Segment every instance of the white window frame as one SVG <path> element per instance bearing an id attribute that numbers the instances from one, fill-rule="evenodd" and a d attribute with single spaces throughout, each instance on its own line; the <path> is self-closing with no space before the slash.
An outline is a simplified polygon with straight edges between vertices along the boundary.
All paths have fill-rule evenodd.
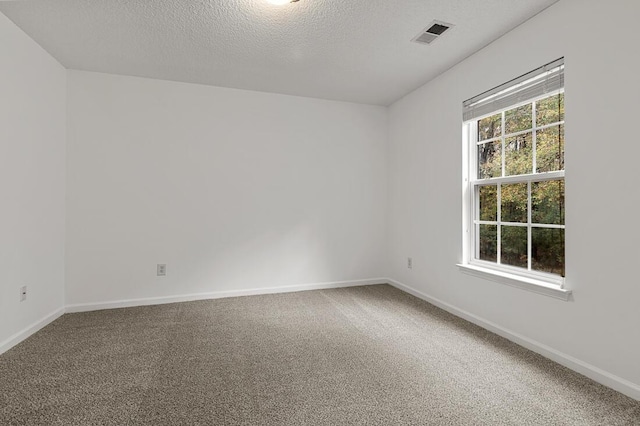
<path id="1" fill-rule="evenodd" d="M 536 131 L 564 124 L 565 120 L 538 127 L 536 121 L 536 101 L 565 92 L 563 87 L 483 115 L 464 122 L 462 135 L 463 145 L 463 250 L 462 263 L 458 265 L 461 271 L 479 277 L 565 300 L 570 300 L 571 292 L 565 288 L 565 278 L 558 275 L 532 270 L 531 243 L 532 228 L 556 228 L 565 229 L 565 225 L 532 224 L 531 212 L 531 183 L 552 180 L 565 180 L 565 170 L 536 173 Z M 499 185 L 526 182 L 528 189 L 528 217 L 526 223 L 501 222 L 501 209 L 500 191 L 498 190 L 497 207 L 498 211 L 496 221 L 483 221 L 477 220 L 479 208 L 475 189 L 482 186 Z M 528 269 L 500 264 L 501 246 L 500 229 L 502 224 L 506 225 L 526 227 L 528 232 L 527 251 Z M 532 133 L 532 153 L 533 161 L 531 174 L 511 176 L 505 176 L 505 141 L 516 135 Z M 502 177 L 478 179 L 477 168 L 478 146 L 485 143 L 501 141 Z M 476 236 L 480 224 L 496 225 L 498 230 L 497 241 L 497 261 L 493 262 L 476 259 L 478 244 Z M 505 111 L 532 103 L 532 128 L 524 131 L 506 134 L 505 121 Z M 501 136 L 477 142 L 478 120 L 502 113 Z"/>

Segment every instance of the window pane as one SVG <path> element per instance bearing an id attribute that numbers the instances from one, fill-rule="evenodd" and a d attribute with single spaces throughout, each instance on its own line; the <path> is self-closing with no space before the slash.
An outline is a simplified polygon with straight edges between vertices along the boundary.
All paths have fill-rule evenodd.
<path id="1" fill-rule="evenodd" d="M 565 197 L 564 180 L 553 180 L 555 181 L 536 182 L 532 183 L 532 222 L 543 224 L 558 224 L 563 225 L 565 212 Z"/>
<path id="2" fill-rule="evenodd" d="M 486 221 L 497 221 L 497 186 L 481 186 L 478 188 L 479 194 L 479 220 Z"/>
<path id="3" fill-rule="evenodd" d="M 557 274 L 563 276 L 565 275 L 564 244 L 564 229 L 532 228 L 532 269 Z"/>
<path id="4" fill-rule="evenodd" d="M 497 141 L 478 145 L 478 179 L 481 179 L 502 176 L 501 141 Z"/>
<path id="5" fill-rule="evenodd" d="M 528 104 L 505 112 L 505 133 L 509 134 L 530 129 L 532 128 L 532 104 Z"/>
<path id="6" fill-rule="evenodd" d="M 479 238 L 478 243 L 479 253 L 477 254 L 477 258 L 483 260 L 495 262 L 497 261 L 497 225 L 483 225 L 479 225 Z"/>
<path id="7" fill-rule="evenodd" d="M 529 133 L 506 139 L 505 144 L 505 175 L 508 176 L 523 174 L 528 174 L 533 172 L 532 141 L 532 133 Z"/>
<path id="8" fill-rule="evenodd" d="M 538 131 L 536 135 L 536 164 L 538 173 L 551 171 L 564 170 L 564 125 L 559 125 Z"/>
<path id="9" fill-rule="evenodd" d="M 527 209 L 528 200 L 527 199 L 527 183 L 519 183 L 517 184 L 506 184 L 501 186 L 501 222 L 519 222 L 526 223 L 528 218 Z"/>
<path id="10" fill-rule="evenodd" d="M 559 94 L 536 102 L 536 122 L 537 126 L 542 126 L 565 120 L 564 119 L 564 93 Z"/>
<path id="11" fill-rule="evenodd" d="M 478 141 L 495 138 L 501 136 L 502 118 L 502 114 L 501 113 L 482 119 L 478 121 Z"/>
<path id="12" fill-rule="evenodd" d="M 503 226 L 501 228 L 501 263 L 503 264 L 527 268 L 528 264 L 527 257 L 527 227 Z"/>

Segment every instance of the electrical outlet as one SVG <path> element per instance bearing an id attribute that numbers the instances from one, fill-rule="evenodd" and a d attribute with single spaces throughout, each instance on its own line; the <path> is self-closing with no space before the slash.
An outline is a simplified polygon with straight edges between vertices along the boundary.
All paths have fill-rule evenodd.
<path id="1" fill-rule="evenodd" d="M 26 301 L 27 297 L 27 286 L 24 286 L 20 288 L 20 300 L 21 302 Z"/>
<path id="2" fill-rule="evenodd" d="M 157 276 L 166 276 L 166 264 L 157 264 Z"/>
<path id="3" fill-rule="evenodd" d="M 407 267 L 408 269 L 412 269 L 412 259 L 413 258 L 409 257 L 407 259 Z"/>

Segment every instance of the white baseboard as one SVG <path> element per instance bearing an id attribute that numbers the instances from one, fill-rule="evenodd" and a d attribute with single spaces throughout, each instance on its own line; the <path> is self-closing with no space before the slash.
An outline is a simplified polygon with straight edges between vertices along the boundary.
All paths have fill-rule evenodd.
<path id="1" fill-rule="evenodd" d="M 66 313 L 82 312 L 107 309 L 152 305 L 201 300 L 267 294 L 272 294 L 314 290 L 381 284 L 387 284 L 388 278 L 372 278 L 364 279 L 332 282 L 312 283 L 296 285 L 225 291 L 158 297 L 123 300 L 104 302 L 68 305 L 53 312 L 0 343 L 0 354 L 4 353 L 61 316 Z"/>
<path id="2" fill-rule="evenodd" d="M 0 343 L 0 354 L 2 354 L 32 335 L 64 314 L 66 309 L 60 308 L 22 330 Z"/>
<path id="3" fill-rule="evenodd" d="M 285 293 L 312 290 L 337 288 L 379 284 L 387 284 L 388 278 L 372 278 L 366 279 L 294 285 L 286 286 L 223 291 L 159 297 L 119 300 L 106 302 L 74 304 L 66 306 L 66 313 L 82 312 L 109 309 L 129 307 L 152 305 L 201 300 L 255 295 Z"/>
<path id="4" fill-rule="evenodd" d="M 409 286 L 392 279 L 386 279 L 389 284 L 399 289 L 415 296 L 449 312 L 454 315 L 462 318 L 522 346 L 577 372 L 599 383 L 611 388 L 632 398 L 640 401 L 640 385 L 636 384 L 557 350 L 541 343 L 519 334 L 433 297 L 419 291 Z"/>

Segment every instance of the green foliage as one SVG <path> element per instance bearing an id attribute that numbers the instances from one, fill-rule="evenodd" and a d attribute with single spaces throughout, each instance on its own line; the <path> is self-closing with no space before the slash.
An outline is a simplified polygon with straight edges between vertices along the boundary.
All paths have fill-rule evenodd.
<path id="1" fill-rule="evenodd" d="M 533 167 L 532 144 L 532 133 L 527 133 L 514 137 L 505 139 L 505 175 L 510 176 L 531 173 Z"/>
<path id="2" fill-rule="evenodd" d="M 561 124 L 538 131 L 536 145 L 537 172 L 545 172 L 564 169 L 564 126 Z M 540 100 L 536 102 L 536 120 L 537 126 L 542 126 L 554 124 L 564 121 L 564 95 L 563 93 Z"/>
<path id="3" fill-rule="evenodd" d="M 532 104 L 528 104 L 509 110 L 505 112 L 505 134 L 510 134 L 530 129 L 532 128 Z"/>
<path id="4" fill-rule="evenodd" d="M 497 261 L 497 225 L 485 225 L 481 224 L 479 227 L 479 259 L 493 262 Z"/>
<path id="5" fill-rule="evenodd" d="M 502 174 L 501 148 L 502 144 L 500 140 L 495 142 L 489 142 L 478 146 L 478 178 L 482 179 L 494 177 L 500 177 Z"/>
<path id="6" fill-rule="evenodd" d="M 502 114 L 501 113 L 482 119 L 478 121 L 478 141 L 481 141 L 501 136 L 502 132 Z"/>
<path id="7" fill-rule="evenodd" d="M 515 184 L 506 184 L 501 186 L 501 222 L 517 222 L 526 223 L 528 219 L 527 198 L 528 198 L 527 187 L 527 183 L 519 183 Z"/>
<path id="8" fill-rule="evenodd" d="M 527 268 L 527 227 L 503 226 L 501 228 L 501 262 L 504 264 Z"/>
<path id="9" fill-rule="evenodd" d="M 506 136 L 503 154 L 501 139 L 491 140 L 502 137 L 502 112 L 478 121 L 478 140 L 487 142 L 478 145 L 478 179 L 504 176 L 502 168 L 504 155 L 504 175 L 509 176 L 532 173 L 534 164 L 533 104 L 527 104 L 504 112 L 504 132 Z M 564 275 L 564 229 L 535 228 L 535 224 L 564 224 L 564 180 L 533 182 L 531 186 L 532 248 L 532 269 Z M 535 130 L 535 144 L 536 172 L 541 173 L 564 169 L 564 107 L 564 94 L 561 93 L 535 102 L 535 127 L 550 126 L 540 130 Z M 528 218 L 527 183 L 511 184 L 483 186 L 479 188 L 479 221 L 497 221 L 498 194 L 501 200 L 501 222 L 527 223 Z M 527 227 L 501 225 L 501 263 L 527 268 Z M 480 225 L 479 240 L 481 260 L 497 261 L 497 246 L 498 228 L 493 225 Z M 523 132 L 514 136 L 507 135 Z"/>
<path id="10" fill-rule="evenodd" d="M 480 216 L 479 219 L 485 221 L 497 221 L 497 185 L 492 185 L 488 186 L 483 186 L 479 187 Z"/>
<path id="11" fill-rule="evenodd" d="M 532 228 L 532 269 L 547 272 L 554 273 L 564 277 L 565 273 L 565 258 L 564 254 L 565 248 L 565 234 L 564 229 L 536 228 Z"/>
<path id="12" fill-rule="evenodd" d="M 547 128 L 537 131 L 536 150 L 536 164 L 537 172 L 548 172 L 564 169 L 564 125 L 558 125 L 556 126 Z"/>
<path id="13" fill-rule="evenodd" d="M 536 102 L 536 123 L 538 127 L 562 121 L 564 121 L 564 94 L 563 93 L 543 99 Z"/>
<path id="14" fill-rule="evenodd" d="M 532 222 L 543 224 L 564 224 L 564 206 L 565 202 L 564 189 L 564 180 L 556 180 L 552 181 L 536 182 L 532 184 L 531 194 L 532 202 Z"/>

